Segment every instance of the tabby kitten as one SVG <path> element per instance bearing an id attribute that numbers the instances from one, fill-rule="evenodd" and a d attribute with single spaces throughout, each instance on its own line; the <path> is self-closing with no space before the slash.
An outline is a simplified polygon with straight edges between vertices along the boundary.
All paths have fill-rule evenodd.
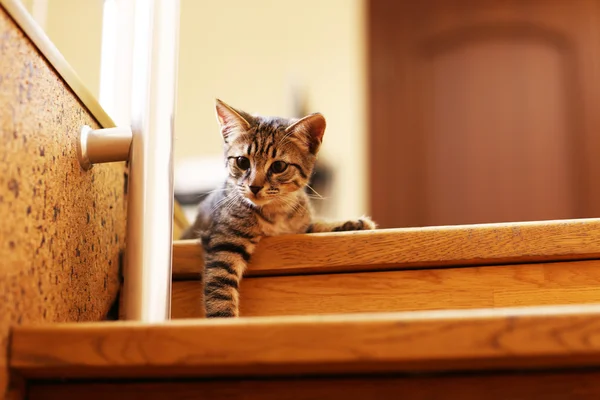
<path id="1" fill-rule="evenodd" d="M 224 143 L 224 156 L 229 175 L 221 188 L 213 192 L 201 202 L 195 223 L 182 235 L 182 239 L 201 238 L 204 254 L 204 302 L 206 317 L 237 317 L 239 313 L 239 287 L 242 276 L 257 244 L 262 237 L 285 234 L 375 229 L 375 224 L 367 217 L 352 221 L 337 223 L 313 221 L 309 199 L 305 191 L 313 170 L 326 125 L 324 117 L 318 113 L 312 114 L 298 120 L 273 117 L 253 116 L 216 100 L 216 112 Z"/>

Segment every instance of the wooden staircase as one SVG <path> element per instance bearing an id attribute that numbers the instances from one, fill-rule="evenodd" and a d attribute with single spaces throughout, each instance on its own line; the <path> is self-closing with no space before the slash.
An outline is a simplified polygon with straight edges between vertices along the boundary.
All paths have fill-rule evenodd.
<path id="1" fill-rule="evenodd" d="M 260 244 L 242 286 L 242 318 L 234 320 L 206 320 L 201 318 L 200 247 L 192 241 L 174 242 L 173 322 L 151 325 L 123 321 L 14 327 L 11 337 L 11 373 L 22 380 L 28 399 L 133 399 L 191 398 L 228 399 L 396 399 L 600 399 L 600 303 L 600 259 L 600 219 L 579 220 L 388 230 L 365 232 L 284 236 L 266 239 Z"/>
<path id="2" fill-rule="evenodd" d="M 125 218 L 124 165 L 101 166 L 85 174 L 78 170 L 73 139 L 82 125 L 109 126 L 109 118 L 84 88 L 46 37 L 19 12 L 16 0 L 0 0 L 0 31 L 5 42 L 0 48 L 0 64 L 15 73 L 5 74 L 0 99 L 1 152 L 10 161 L 2 165 L 28 167 L 7 172 L 0 196 L 7 240 L 0 244 L 0 287 L 6 295 L 0 306 L 0 394 L 4 394 L 6 362 L 10 376 L 9 399 L 56 399 L 334 399 L 600 399 L 600 219 L 594 219 L 282 236 L 261 241 L 241 287 L 242 319 L 210 320 L 202 319 L 200 273 L 202 266 L 200 246 L 192 241 L 174 241 L 173 321 L 155 324 L 103 320 L 118 289 L 119 254 L 124 242 Z M 60 189 L 68 184 L 79 189 L 75 202 Z"/>

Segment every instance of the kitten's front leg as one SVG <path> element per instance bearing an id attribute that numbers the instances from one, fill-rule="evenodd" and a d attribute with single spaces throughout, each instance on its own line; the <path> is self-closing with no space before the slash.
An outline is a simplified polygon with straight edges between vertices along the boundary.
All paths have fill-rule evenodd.
<path id="1" fill-rule="evenodd" d="M 239 317 L 239 285 L 251 255 L 255 247 L 255 241 L 248 239 L 217 237 L 203 242 L 204 254 L 204 302 L 206 318 L 227 317 Z"/>
<path id="2" fill-rule="evenodd" d="M 309 225 L 307 229 L 306 233 L 314 233 L 331 232 L 346 231 L 367 230 L 371 230 L 376 229 L 376 224 L 368 217 L 362 217 L 356 220 L 352 220 L 341 222 L 334 222 L 316 221 Z"/>

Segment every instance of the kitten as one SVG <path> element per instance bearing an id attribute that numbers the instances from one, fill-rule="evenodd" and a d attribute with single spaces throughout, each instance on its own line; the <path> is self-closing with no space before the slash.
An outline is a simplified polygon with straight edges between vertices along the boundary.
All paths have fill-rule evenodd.
<path id="1" fill-rule="evenodd" d="M 273 117 L 253 116 L 231 107 L 220 100 L 216 100 L 216 113 L 224 143 L 224 156 L 229 175 L 222 187 L 213 192 L 201 202 L 196 220 L 182 235 L 182 239 L 201 238 L 204 254 L 204 302 L 206 317 L 237 317 L 239 313 L 239 287 L 242 276 L 257 244 L 262 237 L 287 234 L 375 229 L 375 225 L 367 216 L 357 220 L 337 223 L 313 221 L 309 199 L 305 191 L 313 170 L 326 125 L 325 117 L 318 113 L 312 114 L 298 120 Z"/>

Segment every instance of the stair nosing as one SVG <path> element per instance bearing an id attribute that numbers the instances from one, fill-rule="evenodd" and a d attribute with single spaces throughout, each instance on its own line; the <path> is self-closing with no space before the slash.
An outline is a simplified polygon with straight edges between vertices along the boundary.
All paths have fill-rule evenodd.
<path id="1" fill-rule="evenodd" d="M 269 276 L 326 273 L 378 271 L 397 269 L 452 267 L 561 261 L 571 260 L 576 261 L 600 258 L 600 218 L 583 219 L 521 222 L 511 223 L 389 229 L 366 231 L 286 235 L 265 238 L 258 244 L 245 276 Z M 198 279 L 202 266 L 202 250 L 197 240 L 180 240 L 173 243 L 173 280 Z"/>
<path id="2" fill-rule="evenodd" d="M 144 324 L 131 322 L 67 324 L 31 327 L 16 327 L 12 330 L 10 367 L 12 371 L 27 378 L 144 377 L 208 377 L 286 375 L 315 373 L 327 375 L 353 373 L 405 373 L 496 370 L 511 368 L 539 369 L 600 366 L 600 341 L 589 340 L 600 322 L 600 305 L 556 306 L 491 309 L 431 311 L 371 314 L 243 318 L 232 320 L 197 320 L 175 321 L 163 324 Z"/>

